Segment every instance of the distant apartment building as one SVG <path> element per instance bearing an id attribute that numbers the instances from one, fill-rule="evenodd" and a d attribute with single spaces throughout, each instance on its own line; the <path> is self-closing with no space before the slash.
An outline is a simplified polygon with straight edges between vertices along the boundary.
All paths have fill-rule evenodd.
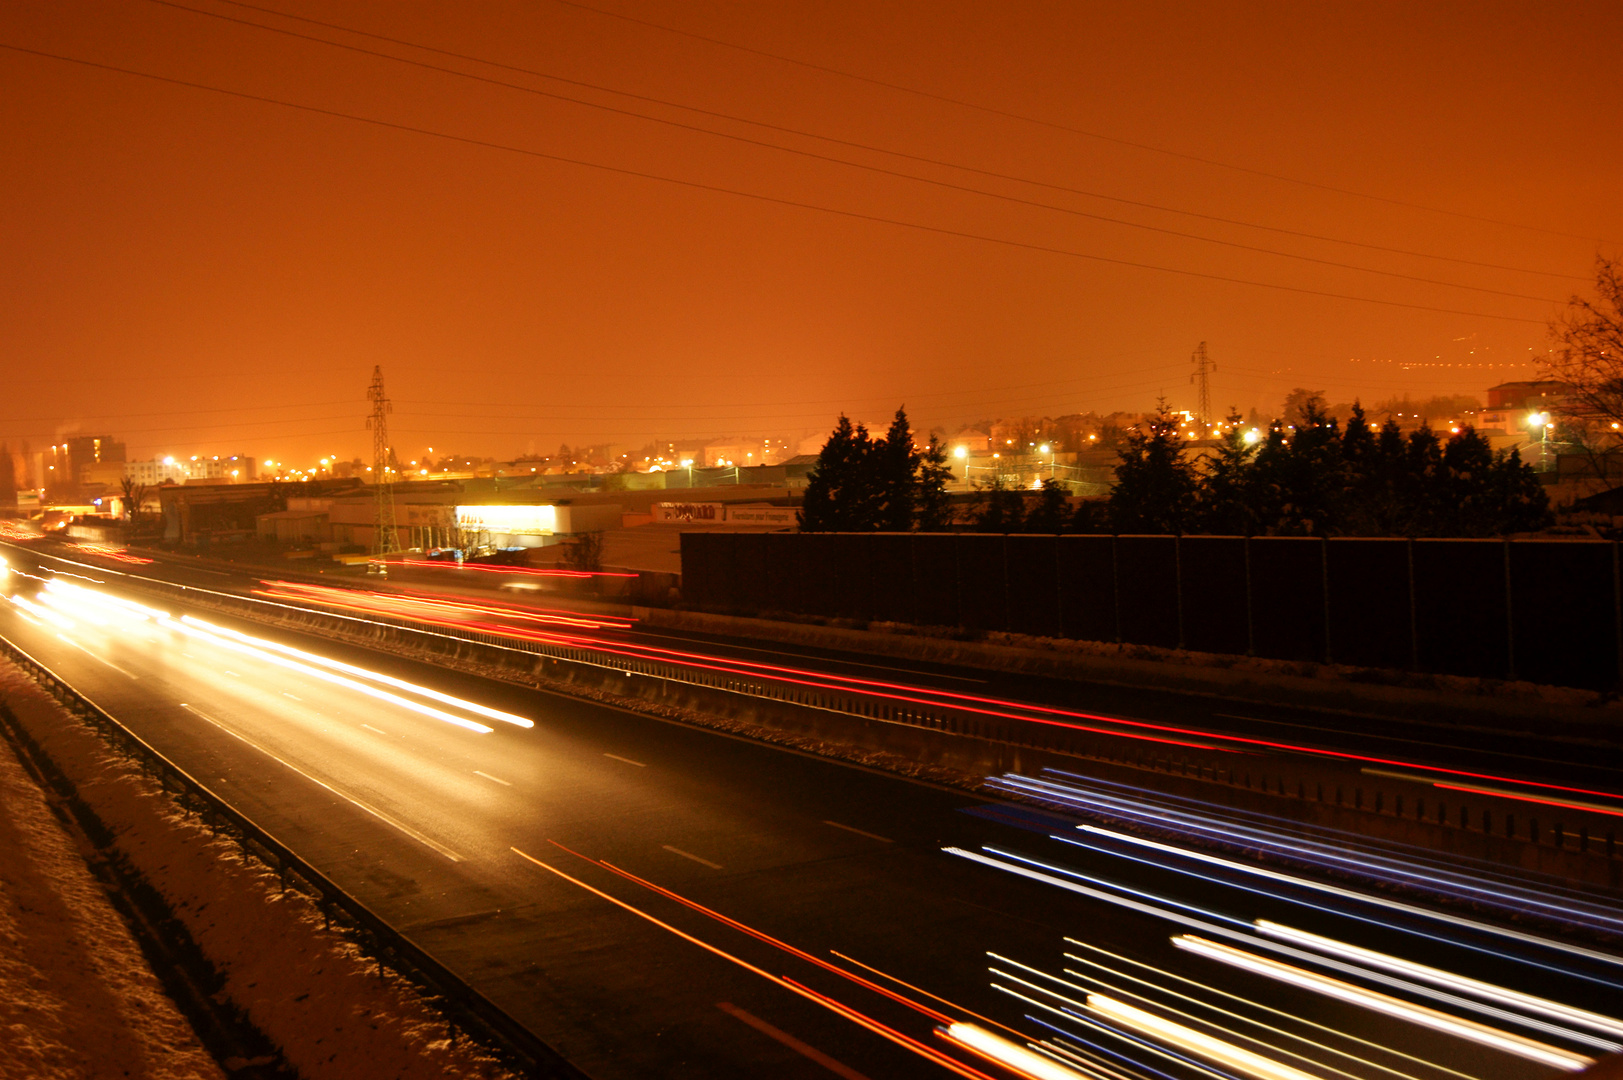
<path id="1" fill-rule="evenodd" d="M 57 502 L 71 502 L 80 498 L 88 469 L 125 462 L 125 444 L 105 435 L 72 436 L 40 453 L 35 472 L 39 484 L 44 488 L 47 500 Z"/>
<path id="2" fill-rule="evenodd" d="M 125 463 L 124 476 L 134 483 L 151 487 L 167 483 L 245 483 L 257 480 L 257 463 L 255 458 L 244 455 L 224 456 L 193 456 L 185 459 L 169 456 Z"/>
<path id="3" fill-rule="evenodd" d="M 720 440 L 705 444 L 694 464 L 704 467 L 745 467 L 776 464 L 790 456 L 787 441 L 780 439 L 766 439 Z"/>

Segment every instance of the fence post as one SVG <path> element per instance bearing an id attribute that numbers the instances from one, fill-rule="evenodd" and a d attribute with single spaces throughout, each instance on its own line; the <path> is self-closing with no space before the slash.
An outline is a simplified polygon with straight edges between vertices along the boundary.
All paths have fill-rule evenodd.
<path id="1" fill-rule="evenodd" d="M 1506 678 L 1513 682 L 1516 678 L 1516 663 L 1514 633 L 1511 545 L 1511 540 L 1507 537 L 1504 542 L 1504 586 L 1506 617 L 1505 627 L 1506 633 Z"/>
<path id="2" fill-rule="evenodd" d="M 1113 533 L 1111 550 L 1113 599 L 1115 638 L 1117 643 L 1121 643 L 1123 639 L 1121 613 L 1121 593 L 1118 551 L 1120 536 Z"/>
<path id="3" fill-rule="evenodd" d="M 1414 559 L 1414 549 L 1415 541 L 1411 536 L 1406 542 L 1409 614 L 1410 652 L 1410 670 L 1419 670 L 1419 648 L 1417 616 L 1416 581 Z"/>
<path id="4" fill-rule="evenodd" d="M 1323 611 L 1323 625 L 1325 638 L 1324 647 L 1324 662 L 1329 665 L 1333 659 L 1331 632 L 1332 623 L 1331 616 L 1330 583 L 1330 574 L 1328 566 L 1328 537 L 1321 537 L 1321 580 Z"/>
<path id="5" fill-rule="evenodd" d="M 1251 561 L 1251 543 L 1253 538 L 1248 535 L 1243 538 L 1245 599 L 1247 639 L 1247 656 L 1255 656 Z"/>
<path id="6" fill-rule="evenodd" d="M 1175 587 L 1176 595 L 1178 650 L 1186 650 L 1184 597 L 1181 555 L 1181 534 L 1174 534 Z"/>
<path id="7" fill-rule="evenodd" d="M 1619 541 L 1613 541 L 1614 624 L 1614 632 L 1617 657 L 1617 687 L 1623 690 L 1623 566 L 1620 566 Z"/>

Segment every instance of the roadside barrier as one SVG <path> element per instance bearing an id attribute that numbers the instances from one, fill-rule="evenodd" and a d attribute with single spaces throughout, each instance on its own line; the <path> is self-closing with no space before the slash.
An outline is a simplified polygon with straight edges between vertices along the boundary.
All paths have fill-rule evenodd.
<path id="1" fill-rule="evenodd" d="M 477 661 L 625 698 L 730 716 L 766 727 L 907 755 L 982 774 L 1022 771 L 1084 759 L 1106 767 L 1159 773 L 1159 784 L 1196 785 L 1207 798 L 1338 827 L 1371 829 L 1387 837 L 1595 884 L 1623 887 L 1623 861 L 1617 840 L 1617 814 L 1558 799 L 1517 803 L 1469 783 L 1434 789 L 1425 776 L 1282 755 L 1263 758 L 1237 749 L 1204 749 L 1157 742 L 1154 735 L 1102 730 L 1088 720 L 1020 716 L 1021 707 L 955 707 L 897 691 L 802 685 L 807 679 L 725 671 L 449 626 L 428 627 L 386 614 L 362 617 L 130 576 L 126 581 L 167 597 L 257 621 L 384 648 L 405 645 L 446 656 Z"/>
<path id="2" fill-rule="evenodd" d="M 985 775 L 1074 766 L 1078 758 L 1121 771 L 1124 782 L 1147 771 L 1162 774 L 1158 785 L 1184 785 L 1206 799 L 1340 828 L 1365 829 L 1386 837 L 1592 884 L 1623 888 L 1623 859 L 1617 841 L 1618 813 L 1606 807 L 1586 808 L 1579 799 L 1517 800 L 1471 782 L 1437 789 L 1428 777 L 1289 755 L 1258 757 L 1240 750 L 1180 746 L 1086 723 L 1067 727 L 1016 714 L 1033 710 L 958 708 L 894 692 L 803 685 L 792 678 L 724 671 L 455 627 L 433 627 L 378 613 L 362 617 L 121 573 L 122 583 L 165 599 L 388 651 L 404 645 L 452 659 L 474 661 L 626 700 L 733 718 L 753 724 Z"/>
<path id="3" fill-rule="evenodd" d="M 9 639 L 0 635 L 0 650 L 21 666 L 65 708 L 97 729 L 209 828 L 232 838 L 243 851 L 279 874 L 282 890 L 295 889 L 314 899 L 330 927 L 339 926 L 377 964 L 380 977 L 392 971 L 414 984 L 445 1019 L 453 1037 L 471 1037 L 524 1075 L 551 1080 L 584 1080 L 586 1076 L 509 1014 L 234 807 L 182 769 Z"/>

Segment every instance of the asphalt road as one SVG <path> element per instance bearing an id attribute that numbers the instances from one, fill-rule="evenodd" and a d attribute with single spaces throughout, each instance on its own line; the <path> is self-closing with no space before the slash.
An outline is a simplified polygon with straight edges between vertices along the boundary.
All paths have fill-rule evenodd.
<path id="1" fill-rule="evenodd" d="M 1262 916 L 1616 1015 L 1623 967 L 1527 947 L 1546 967 L 1510 963 L 1491 935 L 1416 922 L 1430 937 L 1294 889 L 1219 870 L 1159 865 L 1125 850 L 1080 849 L 1049 838 L 1070 823 L 1028 814 L 999 818 L 996 804 L 845 764 L 208 615 L 207 620 L 531 719 L 530 729 L 490 720 L 488 734 L 469 730 L 272 659 L 286 655 L 234 648 L 212 635 L 147 622 L 98 624 L 77 608 L 0 606 L 0 629 L 462 974 L 590 1074 L 600 1077 L 941 1076 L 943 1069 L 813 998 L 819 992 L 932 1048 L 945 1048 L 930 1019 L 816 964 L 842 954 L 952 1003 L 935 1007 L 960 1020 L 978 1014 L 1037 1038 L 1049 1034 L 1033 1019 L 1057 1017 L 992 986 L 1014 970 L 988 953 L 1058 976 L 1070 937 L 1137 961 L 1239 996 L 1229 1009 L 1276 1008 L 1439 1063 L 1339 1064 L 1346 1075 L 1504 1078 L 1554 1072 L 1547 1067 L 1215 964 L 1170 946 L 1179 926 L 1168 902 L 1215 908 L 1246 921 Z M 991 847 L 1107 880 L 1117 900 L 1107 902 L 942 851 Z M 792 954 L 620 874 L 606 863 L 805 952 Z M 1136 888 L 1153 896 L 1156 914 L 1131 909 L 1119 901 Z M 1186 1066 L 1132 1052 L 1174 1077 L 1197 1076 Z"/>
<path id="2" fill-rule="evenodd" d="M 1451 720 L 1394 719 L 1340 711 L 1234 702 L 1202 694 L 1037 677 L 713 635 L 678 632 L 634 624 L 623 630 L 581 632 L 611 643 L 690 651 L 752 663 L 780 665 L 852 678 L 888 680 L 931 689 L 1187 727 L 1203 731 L 1543 783 L 1551 783 L 1623 794 L 1623 755 L 1612 732 L 1577 714 L 1569 725 L 1543 724 L 1537 731 L 1511 730 L 1489 720 L 1476 727 Z M 62 545 L 54 552 L 110 570 L 198 588 L 244 595 L 253 594 L 268 573 L 232 572 L 175 559 L 129 565 L 83 554 L 72 545 Z M 565 599 L 524 601 L 521 594 L 445 586 L 435 589 L 414 581 L 410 590 L 501 605 L 570 608 Z"/>

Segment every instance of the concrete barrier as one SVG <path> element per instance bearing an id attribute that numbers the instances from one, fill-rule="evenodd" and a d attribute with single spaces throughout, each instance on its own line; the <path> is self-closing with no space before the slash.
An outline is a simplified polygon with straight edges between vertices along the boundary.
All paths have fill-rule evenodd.
<path id="1" fill-rule="evenodd" d="M 543 644 L 478 632 L 419 627 L 383 619 L 367 619 L 148 581 L 141 588 L 206 609 L 473 672 L 547 691 L 592 699 L 622 708 L 735 731 L 973 788 L 987 776 L 1010 772 L 1032 774 L 1049 767 L 1080 772 L 1105 780 L 1523 869 L 1583 884 L 1623 888 L 1614 816 L 1566 807 L 1531 807 L 1485 793 L 1441 792 L 1430 785 L 1321 760 L 1258 756 L 1171 746 L 1126 735 L 889 700 L 856 690 L 831 690 L 627 657 L 576 646 Z"/>

